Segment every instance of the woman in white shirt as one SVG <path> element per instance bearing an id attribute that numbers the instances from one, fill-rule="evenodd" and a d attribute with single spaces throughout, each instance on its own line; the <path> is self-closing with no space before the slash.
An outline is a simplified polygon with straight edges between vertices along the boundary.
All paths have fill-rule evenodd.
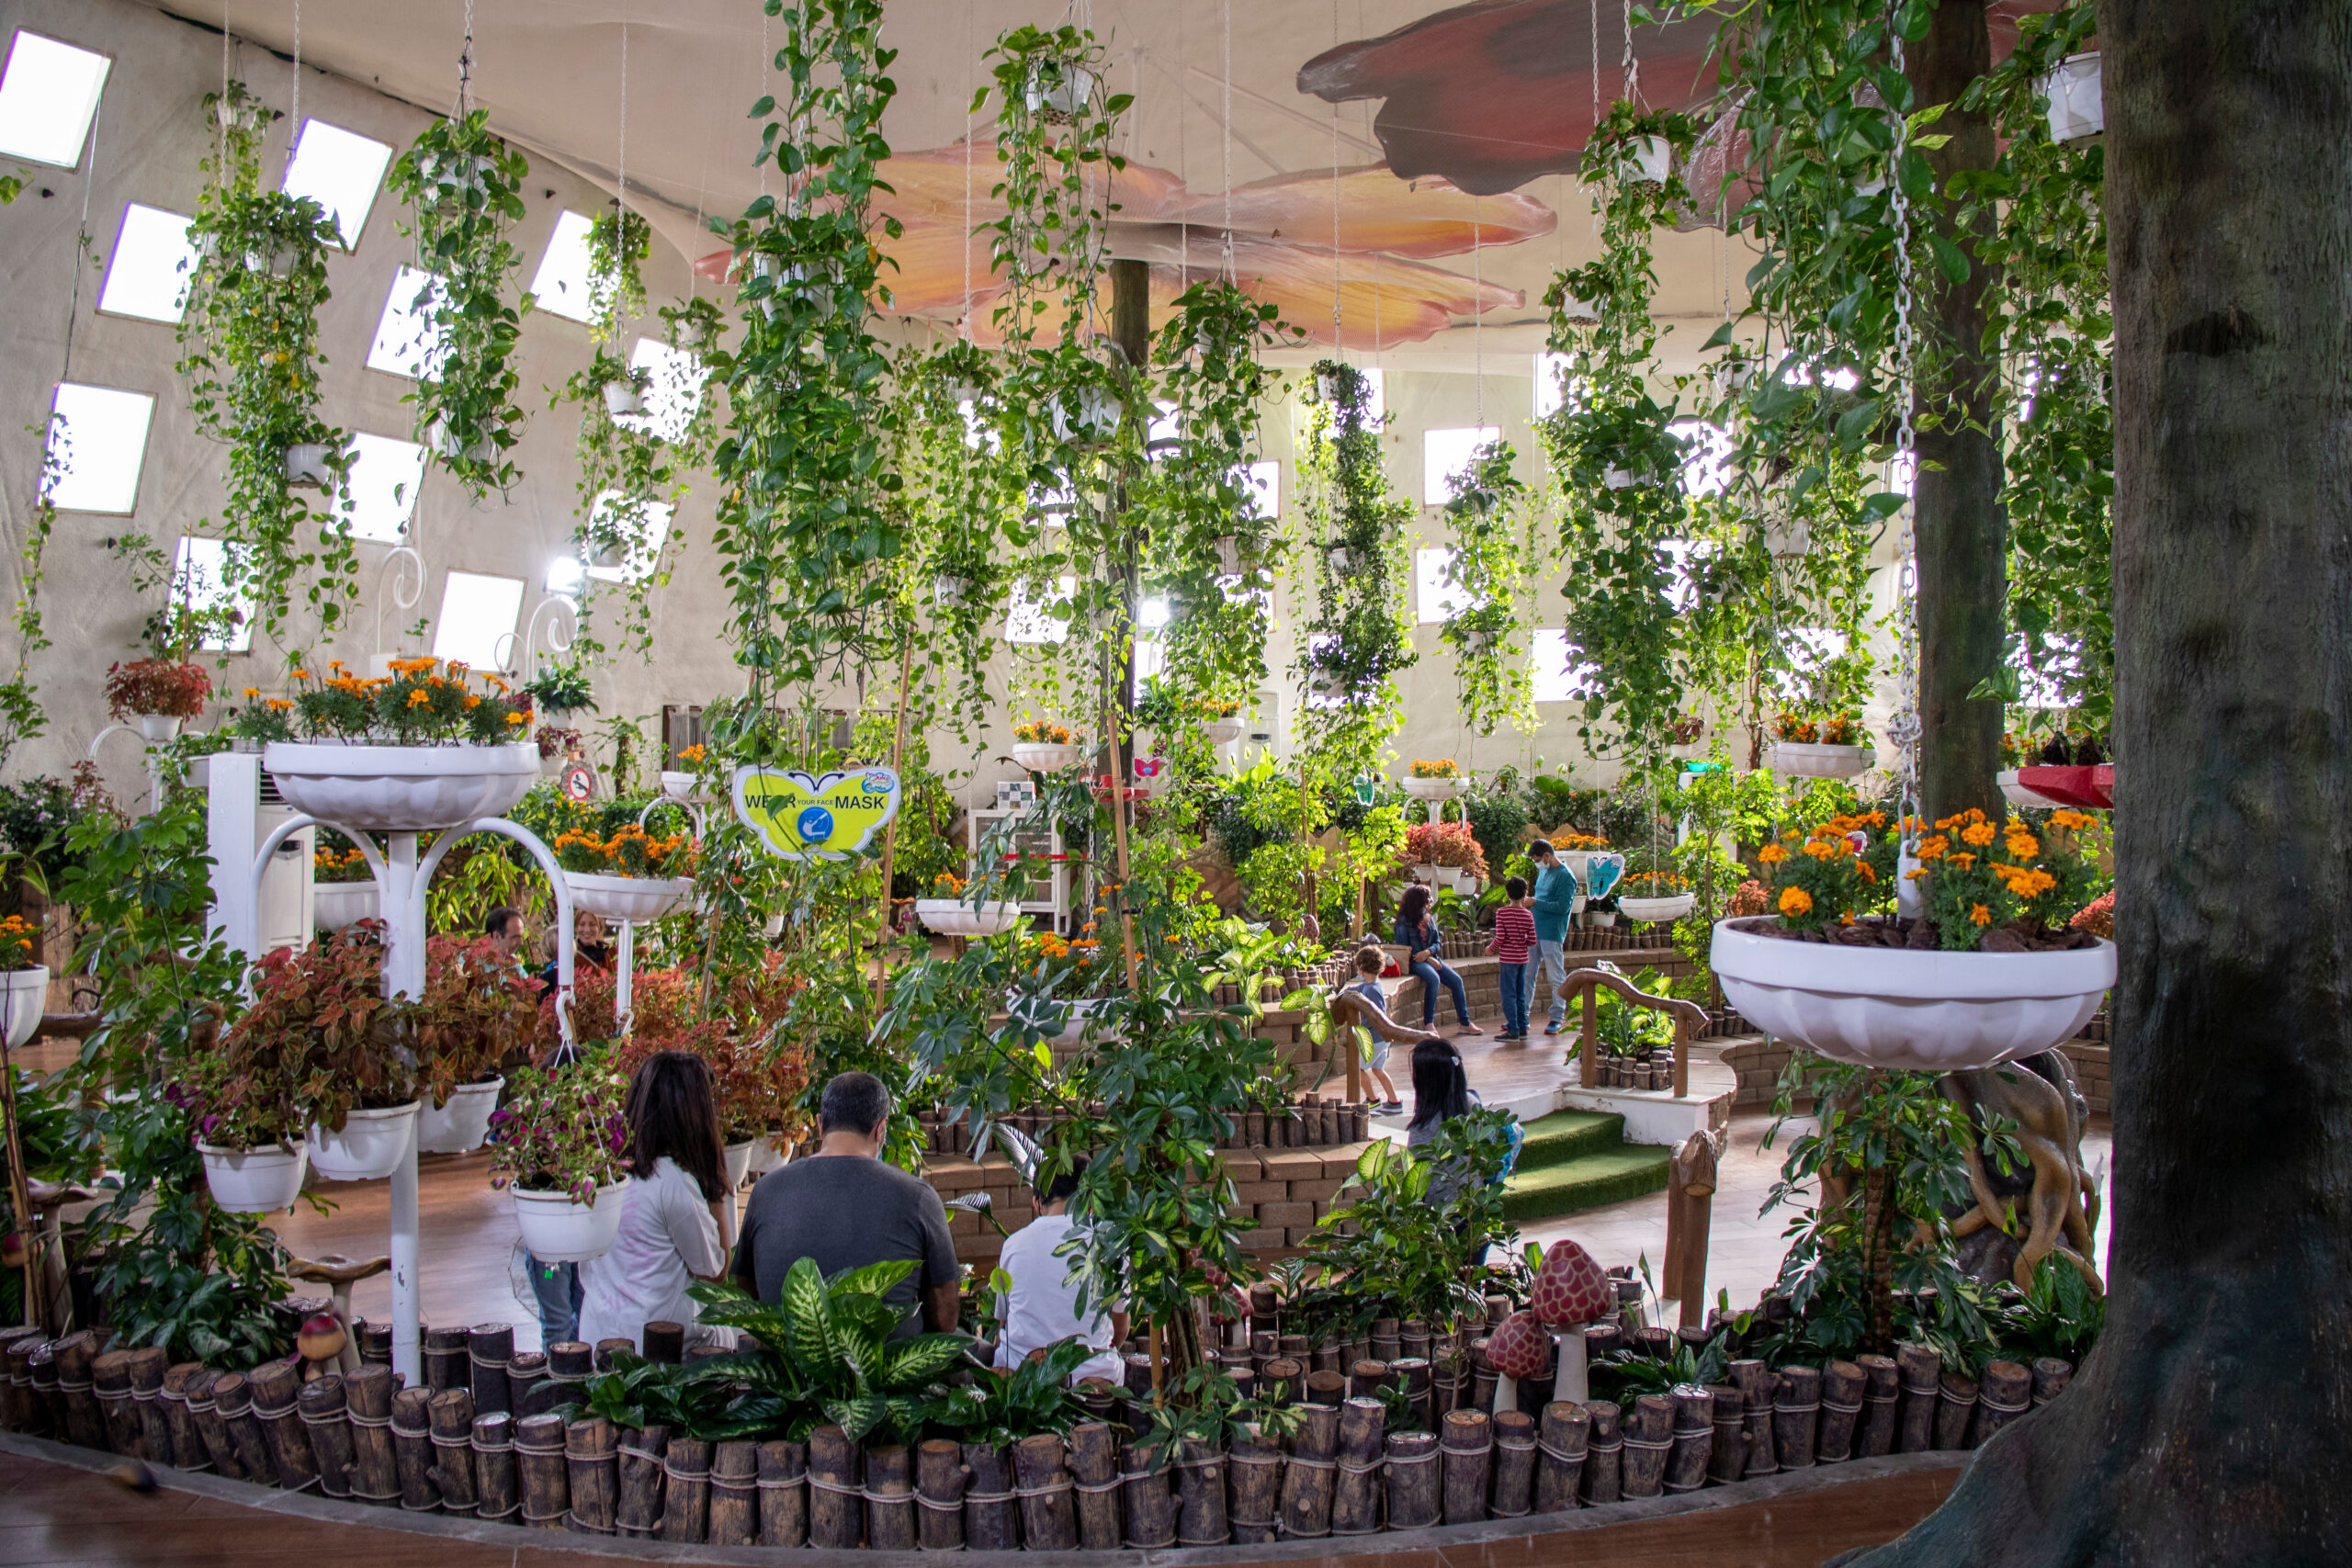
<path id="1" fill-rule="evenodd" d="M 1091 1376 L 1122 1382 L 1125 1370 L 1116 1348 L 1127 1335 L 1127 1314 L 1098 1302 L 1083 1321 L 1076 1311 L 1077 1284 L 1069 1279 L 1070 1257 L 1055 1255 L 1077 1224 L 1066 1212 L 1087 1166 L 1083 1157 L 1038 1194 L 1039 1216 L 1006 1240 L 998 1264 L 1011 1279 L 1010 1290 L 998 1299 L 1004 1325 L 994 1360 L 998 1368 L 1011 1368 L 1064 1339 L 1078 1337 L 1097 1353 L 1071 1372 L 1070 1382 Z"/>
<path id="2" fill-rule="evenodd" d="M 579 1316 L 579 1337 L 592 1347 L 605 1338 L 623 1337 L 642 1348 L 646 1323 L 663 1320 L 684 1325 L 689 1346 L 731 1334 L 697 1325 L 699 1304 L 686 1292 L 695 1281 L 723 1278 L 726 1261 L 716 1208 L 724 1194 L 723 1149 L 707 1064 L 694 1055 L 666 1050 L 646 1058 L 633 1076 L 627 1103 L 631 1180 L 625 1190 L 617 1235 L 608 1253 L 579 1266 L 583 1296 Z"/>

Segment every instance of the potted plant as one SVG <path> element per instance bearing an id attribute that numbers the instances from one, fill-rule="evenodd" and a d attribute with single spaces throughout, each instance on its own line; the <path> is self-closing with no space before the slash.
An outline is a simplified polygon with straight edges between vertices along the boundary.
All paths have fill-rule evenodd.
<path id="1" fill-rule="evenodd" d="M 1223 745 L 1238 739 L 1243 730 L 1238 718 L 1240 705 L 1238 701 L 1204 697 L 1194 702 L 1195 724 L 1202 738 L 1212 746 Z"/>
<path id="2" fill-rule="evenodd" d="M 1417 759 L 1409 763 L 1405 783 L 1406 791 L 1416 799 L 1434 802 L 1453 799 L 1460 794 L 1464 783 L 1461 769 L 1453 759 L 1442 759 L 1433 761 Z"/>
<path id="3" fill-rule="evenodd" d="M 263 697 L 258 688 L 244 688 L 245 707 L 224 711 L 222 727 L 230 734 L 232 749 L 241 752 L 260 752 L 271 742 L 294 740 L 297 737 L 291 700 L 279 697 Z"/>
<path id="4" fill-rule="evenodd" d="M 1611 849 L 1607 837 L 1567 830 L 1553 836 L 1562 863 L 1575 878 L 1577 890 L 1571 912 L 1581 913 L 1592 898 L 1608 897 L 1624 873 L 1624 857 Z"/>
<path id="5" fill-rule="evenodd" d="M 41 956 L 42 928 L 20 915 L 0 916 L 0 995 L 5 995 L 5 1039 L 11 1050 L 27 1044 L 41 1024 L 50 974 L 48 968 L 38 961 Z"/>
<path id="6" fill-rule="evenodd" d="M 628 1081 L 603 1047 L 589 1047 L 569 1065 L 519 1069 L 509 1084 L 504 1103 L 492 1116 L 492 1181 L 512 1190 L 518 1226 L 531 1255 L 546 1262 L 577 1262 L 602 1256 L 613 1244 L 620 1216 L 628 1136 L 625 1115 Z"/>
<path id="7" fill-rule="evenodd" d="M 1488 867 L 1470 825 L 1465 822 L 1442 822 L 1417 825 L 1407 830 L 1407 853 L 1419 880 L 1431 886 L 1459 891 L 1473 891 L 1487 876 Z"/>
<path id="8" fill-rule="evenodd" d="M 1663 871 L 1647 871 L 1628 874 L 1619 886 L 1616 900 L 1619 908 L 1632 923 L 1642 924 L 1673 921 L 1689 913 L 1695 904 L 1695 897 L 1687 879 Z"/>
<path id="9" fill-rule="evenodd" d="M 194 662 L 151 657 L 110 666 L 106 685 L 110 712 L 117 721 L 135 722 L 150 744 L 160 744 L 175 738 L 184 721 L 199 716 L 211 693 L 209 679 L 202 668 Z"/>
<path id="10" fill-rule="evenodd" d="M 414 1039 L 424 1098 L 417 1122 L 418 1148 L 423 1153 L 466 1154 L 482 1146 L 503 1082 L 496 1068 L 510 1055 L 528 1047 L 539 1009 L 536 985 L 517 969 L 495 938 L 439 935 L 427 941 L 424 996 L 401 1009 L 402 1026 Z"/>
<path id="11" fill-rule="evenodd" d="M 1892 890 L 1863 852 L 1885 821 L 1882 813 L 1835 817 L 1800 838 L 1792 829 L 1758 852 L 1775 914 L 1716 925 L 1710 964 L 1728 1002 L 1759 1028 L 1838 1060 L 1872 1066 L 1948 1071 L 1987 1066 L 2048 1048 L 2074 1035 L 2098 1008 L 2118 970 L 2112 944 L 2066 923 L 2085 903 L 2097 874 L 2078 852 L 2045 840 L 2019 818 L 1998 824 L 1974 809 L 1945 818 L 1918 839 L 1911 877 L 1927 885 L 1920 916 L 1857 915 L 1889 903 Z M 2052 812 L 2051 826 L 2071 829 L 2091 821 L 2077 812 Z"/>
<path id="12" fill-rule="evenodd" d="M 529 699 L 536 715 L 559 729 L 572 729 L 577 714 L 596 712 L 589 674 L 581 663 L 550 663 L 520 688 L 519 694 Z"/>
<path id="13" fill-rule="evenodd" d="M 274 1055 L 246 1055 L 233 1066 L 226 1052 L 217 1051 L 198 1058 L 180 1089 L 187 1102 L 207 1184 L 215 1206 L 232 1213 L 268 1213 L 289 1209 L 298 1200 L 308 1168 L 308 1152 L 281 1061 Z"/>
<path id="14" fill-rule="evenodd" d="M 1797 777 L 1851 778 L 1874 766 L 1875 754 L 1856 714 L 1806 716 L 1784 711 L 1775 720 L 1775 739 L 1768 753 L 1767 765 L 1776 772 Z"/>
<path id="15" fill-rule="evenodd" d="M 938 934 L 961 937 L 993 936 L 1017 928 L 1023 921 L 1019 902 L 983 898 L 982 889 L 950 873 L 942 872 L 933 879 L 930 897 L 918 898 L 914 912 L 924 926 Z"/>
<path id="16" fill-rule="evenodd" d="M 640 922 L 657 919 L 681 907 L 692 894 L 695 840 L 684 831 L 658 838 L 637 825 L 627 825 L 602 840 L 593 831 L 572 829 L 559 834 L 551 846 L 562 868 L 575 910 L 584 910 L 605 919 Z"/>
<path id="17" fill-rule="evenodd" d="M 1081 751 L 1070 729 L 1057 723 L 1033 719 L 1015 725 L 1013 751 L 1014 761 L 1034 773 L 1057 772 L 1077 761 Z"/>
<path id="18" fill-rule="evenodd" d="M 537 748 L 522 737 L 529 723 L 529 703 L 509 695 L 502 678 L 452 663 L 443 674 L 439 660 L 422 657 L 390 660 L 385 677 L 358 678 L 335 660 L 323 680 L 298 666 L 292 719 L 301 739 L 267 744 L 263 761 L 287 802 L 306 814 L 347 829 L 389 831 L 433 830 L 502 814 L 522 798 L 539 773 Z"/>
<path id="19" fill-rule="evenodd" d="M 705 798 L 697 790 L 698 773 L 708 758 L 707 747 L 698 743 L 681 749 L 676 759 L 685 767 L 676 770 L 662 770 L 657 774 L 663 795 L 683 804 L 700 804 Z"/>
<path id="20" fill-rule="evenodd" d="M 314 926 L 328 932 L 339 931 L 359 920 L 379 918 L 379 891 L 373 869 L 363 851 L 332 829 L 321 828 L 319 846 L 313 852 L 312 870 Z"/>
<path id="21" fill-rule="evenodd" d="M 774 1140 L 782 1134 L 788 1143 L 802 1119 L 797 1103 L 808 1082 L 808 1054 L 756 1016 L 734 1021 L 733 1027 L 705 1031 L 690 1046 L 710 1067 L 714 1102 L 721 1125 L 726 1168 L 730 1187 L 739 1187 L 755 1168 L 767 1168 L 782 1160 Z"/>

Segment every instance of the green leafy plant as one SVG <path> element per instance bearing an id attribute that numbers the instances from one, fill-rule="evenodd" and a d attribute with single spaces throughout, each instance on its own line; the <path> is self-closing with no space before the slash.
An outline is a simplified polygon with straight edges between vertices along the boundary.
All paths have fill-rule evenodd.
<path id="1" fill-rule="evenodd" d="M 1487 735 L 1507 718 L 1523 730 L 1533 728 L 1532 687 L 1523 656 L 1525 626 L 1532 607 L 1526 600 L 1536 547 L 1529 488 L 1511 472 L 1516 455 L 1509 443 L 1498 440 L 1480 447 L 1465 468 L 1448 479 L 1451 496 L 1443 509 L 1454 545 L 1445 569 L 1445 581 L 1460 591 L 1462 604 L 1443 626 L 1440 640 L 1453 651 L 1464 716 Z"/>
<path id="2" fill-rule="evenodd" d="M 435 1107 L 446 1105 L 452 1089 L 486 1080 L 504 1059 L 527 1048 L 535 1029 L 539 1003 L 535 984 L 522 974 L 495 938 L 439 935 L 427 938 L 424 994 L 399 1009 L 402 1026 L 415 1040 L 423 1089 Z"/>
<path id="3" fill-rule="evenodd" d="M 750 1393 L 740 1384 L 740 1359 L 730 1356 L 705 1358 L 683 1364 L 654 1362 L 624 1348 L 612 1355 L 611 1369 L 579 1384 L 580 1397 L 563 1407 L 573 1418 L 601 1416 L 624 1430 L 644 1430 L 660 1425 L 678 1435 L 707 1441 L 724 1441 L 769 1434 L 775 1427 L 784 1406 L 775 1395 Z"/>
<path id="4" fill-rule="evenodd" d="M 624 1113 L 628 1079 L 614 1066 L 608 1048 L 591 1046 L 581 1051 L 577 1060 L 544 1068 L 527 1066 L 514 1073 L 492 1118 L 489 1143 L 493 1151 L 491 1170 L 495 1182 L 535 1192 L 566 1192 L 577 1202 L 592 1202 L 598 1187 L 617 1183 L 626 1178 L 628 1134 Z"/>
<path id="5" fill-rule="evenodd" d="M 1370 384 L 1361 371 L 1340 361 L 1325 360 L 1313 368 L 1316 389 L 1298 458 L 1300 504 L 1309 528 L 1322 535 L 1315 554 L 1316 610 L 1299 617 L 1299 671 L 1310 699 L 1302 709 L 1306 743 L 1321 767 L 1341 777 L 1371 770 L 1376 751 L 1400 723 L 1401 706 L 1394 679 L 1415 661 L 1408 629 L 1403 527 L 1413 509 L 1387 490 L 1377 427 L 1370 413 Z"/>
<path id="6" fill-rule="evenodd" d="M 558 662 L 548 665 L 520 687 L 520 694 L 530 698 L 535 710 L 596 711 L 589 671 L 580 662 Z"/>
<path id="7" fill-rule="evenodd" d="M 447 674 L 440 673 L 440 661 L 429 656 L 390 660 L 390 675 L 363 679 L 345 672 L 337 660 L 322 678 L 299 666 L 294 671 L 296 695 L 291 700 L 291 720 L 308 738 L 402 746 L 465 744 L 495 745 L 528 739 L 529 703 L 509 695 L 500 676 L 469 672 L 462 664 L 451 664 Z M 483 691 L 469 690 L 469 678 L 482 682 Z M 264 702 L 263 715 L 285 712 Z"/>
<path id="8" fill-rule="evenodd" d="M 1009 1370 L 979 1369 L 961 1386 L 935 1387 L 917 1413 L 925 1429 L 960 1441 L 1002 1446 L 1041 1433 L 1066 1434 L 1087 1415 L 1069 1391 L 1068 1379 L 1096 1352 L 1075 1338 L 1058 1342 Z"/>

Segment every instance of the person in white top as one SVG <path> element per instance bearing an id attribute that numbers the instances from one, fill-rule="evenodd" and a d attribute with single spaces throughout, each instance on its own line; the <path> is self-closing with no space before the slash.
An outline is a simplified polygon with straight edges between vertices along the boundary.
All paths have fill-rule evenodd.
<path id="1" fill-rule="evenodd" d="M 716 1207 L 724 1195 L 723 1148 L 707 1063 L 691 1054 L 665 1050 L 645 1059 L 632 1077 L 625 1112 L 630 1137 L 628 1182 L 614 1246 L 603 1256 L 579 1265 L 582 1293 L 578 1333 L 591 1347 L 606 1338 L 628 1338 L 641 1349 L 647 1322 L 674 1321 L 685 1326 L 688 1345 L 732 1339 L 731 1330 L 698 1324 L 699 1304 L 687 1293 L 695 1280 L 718 1280 L 726 1268 Z"/>
<path id="2" fill-rule="evenodd" d="M 1097 1303 L 1086 1322 L 1076 1312 L 1077 1284 L 1069 1279 L 1072 1258 L 1055 1255 L 1077 1225 L 1067 1211 L 1087 1165 L 1081 1157 L 1074 1169 L 1060 1176 L 1037 1194 L 1040 1203 L 1038 1217 L 1006 1240 L 998 1264 L 1010 1278 L 1010 1290 L 998 1297 L 998 1310 L 1005 1324 L 996 1351 L 995 1365 L 1009 1370 L 1060 1341 L 1077 1337 L 1099 1353 L 1072 1371 L 1071 1382 L 1091 1376 L 1123 1382 L 1125 1368 L 1116 1347 L 1125 1339 L 1129 1328 L 1125 1312 Z"/>

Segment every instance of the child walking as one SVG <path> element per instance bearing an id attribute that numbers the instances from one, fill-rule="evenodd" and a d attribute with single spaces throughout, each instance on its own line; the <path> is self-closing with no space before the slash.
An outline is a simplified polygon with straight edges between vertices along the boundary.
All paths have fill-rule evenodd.
<path id="1" fill-rule="evenodd" d="M 1364 1059 L 1365 1069 L 1384 1098 L 1374 1108 L 1379 1113 L 1396 1115 L 1405 1108 L 1393 1081 L 1385 1070 L 1392 1042 L 1398 1041 L 1416 1044 L 1442 1039 L 1432 1032 L 1412 1030 L 1394 1021 L 1385 1012 L 1379 978 L 1387 955 L 1378 946 L 1365 945 L 1354 955 L 1355 981 L 1343 988 L 1340 995 L 1353 1001 L 1357 1021 L 1373 1036 Z"/>
<path id="2" fill-rule="evenodd" d="M 1505 881 L 1506 902 L 1497 909 L 1493 936 L 1486 951 L 1498 958 L 1498 981 L 1506 1027 L 1500 1040 L 1505 1043 L 1522 1043 L 1527 1039 L 1534 968 L 1527 962 L 1536 947 L 1536 931 L 1529 897 L 1529 886 L 1524 877 L 1511 876 Z"/>

